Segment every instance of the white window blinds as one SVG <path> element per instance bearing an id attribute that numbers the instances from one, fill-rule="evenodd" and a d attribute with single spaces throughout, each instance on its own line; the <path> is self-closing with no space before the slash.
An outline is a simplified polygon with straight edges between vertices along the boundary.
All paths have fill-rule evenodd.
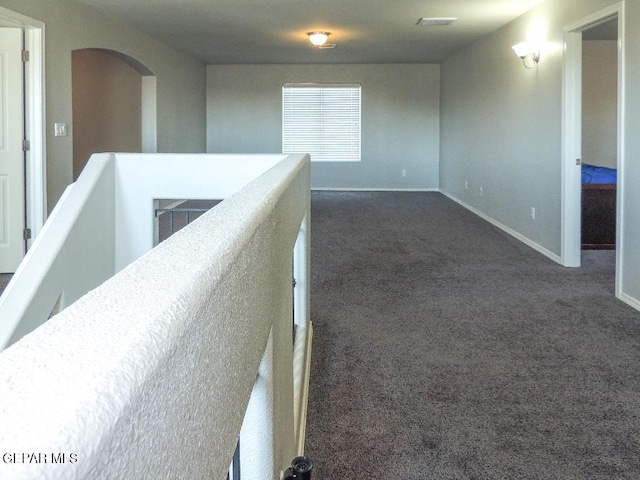
<path id="1" fill-rule="evenodd" d="M 283 153 L 310 153 L 312 161 L 360 161 L 360 124 L 361 86 L 356 84 L 284 84 L 283 89 Z"/>

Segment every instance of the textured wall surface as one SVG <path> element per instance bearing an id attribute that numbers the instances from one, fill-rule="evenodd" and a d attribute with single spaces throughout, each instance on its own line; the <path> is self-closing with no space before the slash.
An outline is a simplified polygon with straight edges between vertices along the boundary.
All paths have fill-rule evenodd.
<path id="1" fill-rule="evenodd" d="M 68 187 L 13 277 L 0 301 L 0 351 L 46 321 L 53 309 L 61 309 L 77 300 L 89 290 L 101 284 L 115 273 L 114 212 L 115 207 L 114 196 L 115 162 L 111 154 L 101 154 L 94 157 L 79 180 Z"/>
<path id="2" fill-rule="evenodd" d="M 116 236 L 116 271 L 120 270 L 153 247 L 154 209 L 154 199 L 225 199 L 237 192 L 248 183 L 285 158 L 284 154 L 272 155 L 254 154 L 250 155 L 166 154 L 155 155 L 125 154 L 118 154 L 116 158 L 115 206 L 116 212 L 115 224 Z"/>
<path id="3" fill-rule="evenodd" d="M 301 222 L 309 207 L 309 157 L 288 157 L 237 193 L 133 263 L 0 355 L 0 451 L 9 452 L 64 453 L 76 463 L 0 464 L 0 478 L 224 478 L 262 358 L 272 356 L 274 472 L 264 472 L 264 479 L 278 474 L 294 455 L 291 328 L 291 256 Z M 265 352 L 271 332 L 273 351 Z"/>

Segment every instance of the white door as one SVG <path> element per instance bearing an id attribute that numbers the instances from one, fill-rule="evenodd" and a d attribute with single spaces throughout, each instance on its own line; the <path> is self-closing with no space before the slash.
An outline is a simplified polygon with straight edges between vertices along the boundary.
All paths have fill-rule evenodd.
<path id="1" fill-rule="evenodd" d="M 22 31 L 18 28 L 0 28 L 0 273 L 13 273 L 24 256 L 25 244 L 23 236 L 25 204 L 24 195 L 24 155 L 23 148 L 24 130 L 23 107 Z"/>

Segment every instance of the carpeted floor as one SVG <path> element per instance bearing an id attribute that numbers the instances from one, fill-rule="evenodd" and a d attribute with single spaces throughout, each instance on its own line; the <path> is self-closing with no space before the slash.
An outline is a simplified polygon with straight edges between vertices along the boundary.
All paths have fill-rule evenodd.
<path id="1" fill-rule="evenodd" d="M 7 285 L 11 279 L 13 275 L 11 274 L 0 274 L 0 295 L 2 294 Z"/>
<path id="2" fill-rule="evenodd" d="M 582 269 L 569 269 L 561 267 L 437 193 L 354 193 L 316 192 L 312 198 L 312 311 L 314 334 L 306 453 L 315 461 L 314 479 L 638 479 L 640 472 L 640 313 L 614 298 L 613 252 L 586 252 Z"/>

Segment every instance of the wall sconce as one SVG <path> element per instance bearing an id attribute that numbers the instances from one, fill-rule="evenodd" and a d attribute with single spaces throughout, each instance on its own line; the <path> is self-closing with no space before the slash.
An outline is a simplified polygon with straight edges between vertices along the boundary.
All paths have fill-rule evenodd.
<path id="1" fill-rule="evenodd" d="M 307 33 L 308 36 L 311 43 L 315 46 L 320 47 L 326 43 L 328 38 L 330 34 L 330 32 L 326 32 L 314 31 L 315 32 L 311 32 Z"/>
<path id="2" fill-rule="evenodd" d="M 533 68 L 539 61 L 540 57 L 540 52 L 537 46 L 531 43 L 527 42 L 524 42 L 517 44 L 512 47 L 517 56 L 522 59 L 524 67 L 529 69 Z"/>

